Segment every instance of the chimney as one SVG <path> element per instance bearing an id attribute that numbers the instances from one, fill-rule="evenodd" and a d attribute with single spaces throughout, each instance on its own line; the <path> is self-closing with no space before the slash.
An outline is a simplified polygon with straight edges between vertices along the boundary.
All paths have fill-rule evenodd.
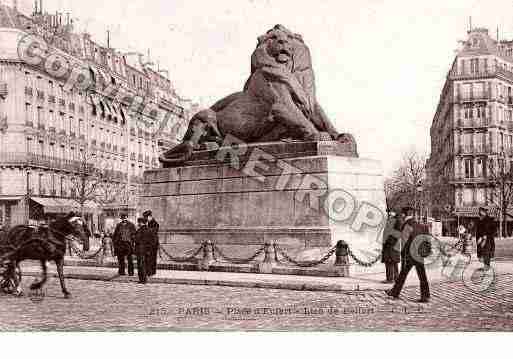
<path id="1" fill-rule="evenodd" d="M 17 0 L 13 0 L 12 2 L 12 6 L 15 11 L 17 11 Z"/>
<path id="2" fill-rule="evenodd" d="M 38 13 L 38 5 L 37 0 L 35 0 L 34 3 L 34 15 L 37 15 Z"/>
<path id="3" fill-rule="evenodd" d="M 39 9 L 41 14 L 43 14 L 43 0 L 40 0 L 40 9 Z"/>

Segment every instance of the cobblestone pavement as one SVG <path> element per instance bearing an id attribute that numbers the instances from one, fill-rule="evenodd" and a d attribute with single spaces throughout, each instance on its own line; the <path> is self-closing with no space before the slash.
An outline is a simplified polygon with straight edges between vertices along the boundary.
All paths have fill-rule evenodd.
<path id="1" fill-rule="evenodd" d="M 74 297 L 67 300 L 63 298 L 56 278 L 50 278 L 44 292 L 44 297 L 32 296 L 27 288 L 33 278 L 26 277 L 23 284 L 27 295 L 19 298 L 0 294 L 0 330 L 219 330 L 422 330 L 513 330 L 513 273 L 499 276 L 493 288 L 485 293 L 474 293 L 460 282 L 436 284 L 432 286 L 432 301 L 428 304 L 418 304 L 413 301 L 418 298 L 418 288 L 409 288 L 404 291 L 400 300 L 390 300 L 380 291 L 367 291 L 336 293 L 187 285 L 122 283 L 74 280 L 66 281 Z"/>

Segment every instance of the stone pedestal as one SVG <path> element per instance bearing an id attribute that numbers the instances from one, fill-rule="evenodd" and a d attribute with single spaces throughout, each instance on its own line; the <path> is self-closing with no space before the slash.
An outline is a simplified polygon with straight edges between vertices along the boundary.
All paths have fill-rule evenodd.
<path id="1" fill-rule="evenodd" d="M 371 260 L 382 246 L 378 240 L 384 218 L 385 204 L 382 170 L 379 161 L 351 157 L 345 150 L 344 145 L 337 142 L 321 142 L 273 143 L 241 145 L 236 148 L 223 148 L 211 151 L 200 151 L 194 154 L 190 161 L 180 167 L 149 170 L 144 173 L 144 184 L 139 211 L 151 208 L 154 216 L 160 223 L 160 240 L 163 245 L 171 243 L 188 243 L 192 247 L 209 240 L 219 245 L 259 245 L 276 242 L 282 246 L 295 250 L 292 254 L 299 260 L 317 260 L 340 239 L 346 241 L 355 254 L 362 255 L 364 260 Z"/>

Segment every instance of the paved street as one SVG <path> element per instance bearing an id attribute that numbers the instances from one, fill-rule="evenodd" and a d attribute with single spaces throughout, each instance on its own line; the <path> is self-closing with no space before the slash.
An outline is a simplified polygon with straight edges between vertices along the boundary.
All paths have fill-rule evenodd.
<path id="1" fill-rule="evenodd" d="M 474 293 L 460 282 L 440 283 L 432 285 L 433 300 L 428 304 L 420 305 L 412 301 L 418 298 L 418 288 L 410 287 L 405 290 L 401 300 L 389 300 L 380 290 L 338 293 L 191 285 L 126 283 L 67 279 L 68 286 L 74 297 L 68 300 L 63 299 L 57 278 L 50 278 L 43 298 L 31 297 L 27 287 L 34 278 L 26 277 L 23 284 L 27 294 L 20 298 L 4 295 L 0 295 L 0 330 L 178 330 L 211 330 L 215 329 L 236 330 L 425 330 L 511 330 L 513 326 L 513 274 L 501 274 L 491 291 L 480 294 Z"/>

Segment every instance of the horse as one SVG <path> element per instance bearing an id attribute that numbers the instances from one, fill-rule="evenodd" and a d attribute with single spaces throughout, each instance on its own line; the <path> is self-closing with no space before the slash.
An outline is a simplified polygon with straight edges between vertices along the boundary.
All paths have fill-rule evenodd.
<path id="1" fill-rule="evenodd" d="M 77 236 L 83 241 L 85 236 L 82 219 L 71 212 L 66 215 L 60 217 L 53 221 L 46 227 L 40 226 L 36 228 L 26 225 L 19 225 L 11 228 L 0 243 L 0 261 L 7 261 L 9 269 L 15 284 L 17 294 L 21 294 L 20 285 L 21 279 L 21 275 L 15 275 L 19 268 L 19 264 L 25 260 L 40 260 L 42 271 L 42 279 L 31 284 L 30 289 L 35 290 L 41 289 L 47 279 L 47 261 L 54 261 L 56 265 L 62 291 L 65 298 L 69 298 L 71 294 L 66 288 L 63 274 L 64 258 L 66 251 L 68 236 Z"/>

